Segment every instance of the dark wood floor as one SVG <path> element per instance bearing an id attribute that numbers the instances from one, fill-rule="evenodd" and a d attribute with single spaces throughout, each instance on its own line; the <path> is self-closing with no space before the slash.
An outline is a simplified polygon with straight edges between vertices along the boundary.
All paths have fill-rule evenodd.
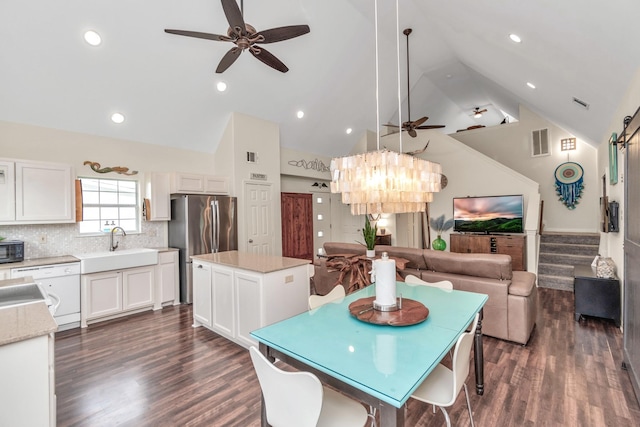
<path id="1" fill-rule="evenodd" d="M 93 325 L 83 331 L 78 329 L 58 333 L 56 337 L 56 384 L 58 404 L 58 426 L 260 426 L 260 389 L 249 358 L 248 351 L 204 328 L 191 328 L 191 306 L 178 306 Z M 480 426 L 640 426 L 640 410 L 626 372 L 621 369 L 622 334 L 611 322 L 592 318 L 576 323 L 573 316 L 573 293 L 541 288 L 537 325 L 527 347 L 486 337 L 484 343 L 486 392 L 483 396 L 471 395 L 475 424 Z M 419 402 L 409 401 L 406 426 L 441 426 L 445 424 L 442 414 Z M 463 394 L 449 411 L 454 426 L 469 425 Z M 474 390 L 473 371 L 467 383 L 470 390 Z"/>

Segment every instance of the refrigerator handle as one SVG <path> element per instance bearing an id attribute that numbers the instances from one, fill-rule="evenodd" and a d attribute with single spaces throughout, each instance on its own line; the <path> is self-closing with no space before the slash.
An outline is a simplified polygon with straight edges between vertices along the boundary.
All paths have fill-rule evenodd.
<path id="1" fill-rule="evenodd" d="M 219 245 L 220 225 L 219 204 L 217 200 L 214 200 L 211 202 L 212 206 L 212 213 L 213 217 L 212 230 L 212 252 L 215 253 L 219 252 Z"/>

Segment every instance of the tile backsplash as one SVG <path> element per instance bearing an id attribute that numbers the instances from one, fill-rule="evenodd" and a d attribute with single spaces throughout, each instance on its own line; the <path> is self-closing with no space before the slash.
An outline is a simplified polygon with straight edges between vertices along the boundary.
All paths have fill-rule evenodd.
<path id="1" fill-rule="evenodd" d="M 82 236 L 79 232 L 79 225 L 75 224 L 18 225 L 0 226 L 0 236 L 14 240 L 22 240 L 25 244 L 25 258 L 38 258 L 106 251 L 109 249 L 109 235 L 99 236 Z M 128 249 L 144 247 L 154 248 L 167 246 L 167 222 L 160 221 L 156 222 L 142 222 L 140 234 L 129 233 L 125 236 L 120 235 L 114 236 L 114 241 L 119 242 L 118 249 Z"/>

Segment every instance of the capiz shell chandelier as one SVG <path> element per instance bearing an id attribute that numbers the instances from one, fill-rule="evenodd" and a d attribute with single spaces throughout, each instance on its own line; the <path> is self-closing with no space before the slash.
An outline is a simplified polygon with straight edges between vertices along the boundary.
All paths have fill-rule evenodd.
<path id="1" fill-rule="evenodd" d="M 388 213 L 397 213 L 420 212 L 425 211 L 427 203 L 433 201 L 433 192 L 440 192 L 441 170 L 440 164 L 432 162 L 406 154 L 383 150 L 379 150 L 350 156 L 332 159 L 330 168 L 332 176 L 331 193 L 342 193 L 342 203 L 349 204 L 352 215 Z"/>

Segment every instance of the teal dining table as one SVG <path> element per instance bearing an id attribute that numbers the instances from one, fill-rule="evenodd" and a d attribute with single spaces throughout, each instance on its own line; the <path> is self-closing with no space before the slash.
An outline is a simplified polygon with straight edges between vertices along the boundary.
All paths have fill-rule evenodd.
<path id="1" fill-rule="evenodd" d="M 323 382 L 379 410 L 381 427 L 404 427 L 404 411 L 406 403 L 414 391 L 445 356 L 478 313 L 482 314 L 482 308 L 489 298 L 485 294 L 443 289 L 397 282 L 397 296 L 422 303 L 429 311 L 427 318 L 420 323 L 404 326 L 395 326 L 374 324 L 359 320 L 350 314 L 349 306 L 352 302 L 369 297 L 375 297 L 375 284 L 312 310 L 251 332 L 251 336 L 259 342 L 260 351 L 272 361 L 278 359 L 297 369 L 314 373 Z M 481 321 L 479 321 L 474 339 L 474 353 L 477 393 L 482 394 L 484 390 Z M 263 400 L 262 411 L 262 426 L 267 425 Z"/>

